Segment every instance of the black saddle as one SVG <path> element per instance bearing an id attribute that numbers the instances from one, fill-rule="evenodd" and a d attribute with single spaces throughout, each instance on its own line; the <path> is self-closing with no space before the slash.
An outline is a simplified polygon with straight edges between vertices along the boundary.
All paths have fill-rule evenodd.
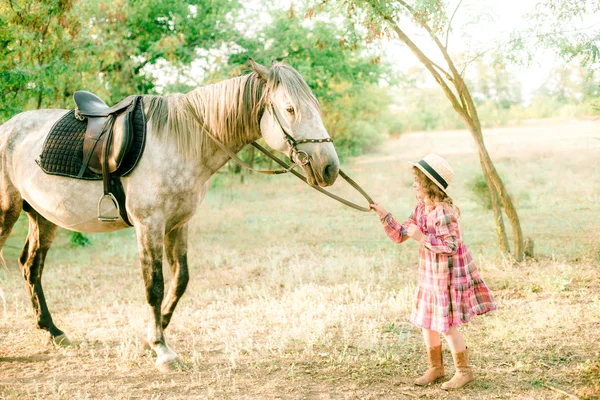
<path id="1" fill-rule="evenodd" d="M 123 100 L 113 107 L 109 107 L 105 102 L 96 95 L 90 92 L 84 91 L 78 91 L 74 93 L 73 97 L 80 115 L 88 117 L 104 117 L 121 112 L 131 104 L 131 99 L 138 96 L 130 96 Z"/>
<path id="2" fill-rule="evenodd" d="M 86 167 L 94 172 L 103 174 L 117 171 L 130 148 L 134 133 L 134 129 L 132 124 L 133 114 L 136 104 L 141 96 L 129 96 L 111 108 L 95 94 L 85 91 L 76 91 L 73 96 L 76 104 L 75 117 L 83 122 L 87 118 L 87 127 L 84 139 L 84 158 L 80 173 L 82 177 Z"/>

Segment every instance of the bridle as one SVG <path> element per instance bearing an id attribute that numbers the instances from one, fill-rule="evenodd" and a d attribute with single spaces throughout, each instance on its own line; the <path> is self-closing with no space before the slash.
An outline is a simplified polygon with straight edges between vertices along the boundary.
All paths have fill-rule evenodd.
<path id="1" fill-rule="evenodd" d="M 283 125 L 276 110 L 270 101 L 267 107 L 272 115 L 274 116 L 275 120 L 279 126 L 289 147 L 289 151 L 288 156 L 292 162 L 298 166 L 304 166 L 310 162 L 310 157 L 305 151 L 296 149 L 299 144 L 310 143 L 327 143 L 325 142 L 333 143 L 333 141 L 330 137 L 319 139 L 304 139 L 296 140 L 287 130 Z"/>
<path id="2" fill-rule="evenodd" d="M 283 133 L 285 140 L 289 147 L 289 157 L 292 162 L 291 166 L 287 164 L 262 146 L 255 142 L 250 143 L 256 148 L 285 169 L 278 170 L 259 170 L 249 165 L 242 160 L 222 143 L 207 129 L 202 128 L 206 134 L 214 141 L 217 146 L 236 162 L 242 166 L 252 171 L 264 174 L 280 174 L 290 172 L 316 190 L 350 207 L 358 210 L 367 212 L 371 211 L 371 207 L 363 207 L 342 198 L 318 186 L 310 184 L 305 176 L 294 170 L 294 168 L 306 166 L 310 161 L 310 157 L 307 152 L 298 149 L 297 145 L 308 143 L 334 143 L 330 137 L 318 139 L 302 139 L 298 140 L 294 138 L 293 133 L 288 132 L 282 124 L 276 111 L 271 102 L 264 107 L 270 111 Z M 370 196 L 354 181 L 349 177 L 340 169 L 338 174 L 344 179 L 364 197 L 371 204 L 375 203 Z M 203 126 L 202 120 L 195 114 L 193 114 L 195 119 Z M 259 121 L 263 117 L 259 115 Z"/>

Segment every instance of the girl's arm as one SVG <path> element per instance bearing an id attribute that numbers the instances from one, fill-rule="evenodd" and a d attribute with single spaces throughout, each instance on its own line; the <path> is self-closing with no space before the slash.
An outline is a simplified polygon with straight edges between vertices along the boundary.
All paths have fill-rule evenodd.
<path id="1" fill-rule="evenodd" d="M 400 224 L 394 220 L 391 214 L 384 207 L 377 203 L 374 203 L 369 206 L 379 215 L 380 219 L 383 224 L 385 232 L 390 238 L 392 240 L 397 243 L 401 243 L 407 240 L 409 237 L 407 234 L 407 227 L 411 224 L 415 224 L 414 213 L 404 224 Z"/>
<path id="2" fill-rule="evenodd" d="M 399 223 L 392 217 L 391 213 L 387 213 L 381 221 L 383 222 L 384 230 L 390 239 L 397 243 L 402 243 L 410 238 L 407 234 L 407 228 L 410 224 L 414 224 L 416 223 L 412 214 L 409 219 L 402 224 Z"/>
<path id="3" fill-rule="evenodd" d="M 434 253 L 452 255 L 456 253 L 458 246 L 458 217 L 456 213 L 448 207 L 443 207 L 443 209 L 438 216 L 435 225 L 435 234 L 426 234 L 423 243 L 425 247 Z"/>

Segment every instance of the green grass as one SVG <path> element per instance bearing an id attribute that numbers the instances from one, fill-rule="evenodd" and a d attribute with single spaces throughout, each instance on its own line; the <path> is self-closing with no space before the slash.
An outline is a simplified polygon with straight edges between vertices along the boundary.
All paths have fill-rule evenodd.
<path id="1" fill-rule="evenodd" d="M 180 354 L 188 370 L 163 376 L 153 370 L 154 356 L 144 349 L 138 335 L 145 330 L 147 309 L 133 230 L 87 236 L 93 245 L 83 248 L 72 245 L 69 233 L 61 230 L 47 260 L 43 287 L 56 324 L 75 342 L 72 349 L 52 349 L 44 333 L 35 329 L 33 315 L 16 262 L 26 231 L 26 220 L 20 219 L 4 250 L 8 265 L 0 282 L 0 398 L 215 398 L 232 399 L 371 398 L 562 399 L 561 390 L 584 399 L 598 398 L 600 384 L 598 343 L 600 339 L 600 248 L 597 212 L 600 191 L 598 123 L 594 121 L 545 121 L 486 132 L 487 148 L 517 205 L 524 233 L 535 241 L 535 257 L 519 264 L 498 252 L 491 210 L 484 206 L 470 186 L 482 174 L 471 138 L 463 131 L 408 134 L 389 142 L 377 153 L 352 160 L 342 168 L 399 219 L 409 215 L 415 201 L 410 185 L 411 173 L 407 162 L 434 151 L 446 156 L 456 173 L 450 194 L 462 210 L 461 226 L 467 243 L 499 306 L 497 311 L 475 319 L 461 329 L 471 350 L 477 380 L 461 391 L 448 394 L 436 387 L 418 388 L 411 383 L 426 367 L 421 332 L 408 322 L 416 280 L 417 244 L 396 245 L 387 239 L 375 214 L 351 210 L 317 193 L 291 177 L 247 176 L 243 185 L 238 178 L 220 175 L 191 223 L 189 258 L 191 281 L 166 333 L 170 346 Z M 340 180 L 331 189 L 360 203 L 362 199 Z M 453 372 L 447 347 L 444 354 L 448 376 Z"/>

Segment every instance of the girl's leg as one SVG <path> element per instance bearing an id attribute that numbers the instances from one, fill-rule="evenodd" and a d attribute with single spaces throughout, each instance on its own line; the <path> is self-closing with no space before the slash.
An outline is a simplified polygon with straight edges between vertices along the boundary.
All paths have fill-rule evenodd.
<path id="1" fill-rule="evenodd" d="M 454 326 L 449 329 L 449 331 L 443 334 L 449 346 L 452 353 L 458 353 L 466 350 L 466 345 L 464 339 L 462 335 L 456 326 Z"/>
<path id="2" fill-rule="evenodd" d="M 457 327 L 451 327 L 448 332 L 444 333 L 444 336 L 452 352 L 454 362 L 456 370 L 455 374 L 452 379 L 441 386 L 442 389 L 457 389 L 462 387 L 474 379 L 472 368 L 469 363 L 467 347 L 466 347 L 464 339 Z"/>
<path id="3" fill-rule="evenodd" d="M 422 333 L 423 335 L 424 341 L 428 349 L 429 348 L 436 347 L 441 345 L 440 334 L 439 332 L 428 329 L 422 329 Z"/>
<path id="4" fill-rule="evenodd" d="M 444 371 L 442 358 L 440 334 L 438 332 L 427 329 L 423 329 L 422 331 L 425 344 L 426 344 L 429 363 L 429 368 L 423 376 L 415 380 L 414 384 L 423 386 L 433 382 L 444 375 Z"/>

